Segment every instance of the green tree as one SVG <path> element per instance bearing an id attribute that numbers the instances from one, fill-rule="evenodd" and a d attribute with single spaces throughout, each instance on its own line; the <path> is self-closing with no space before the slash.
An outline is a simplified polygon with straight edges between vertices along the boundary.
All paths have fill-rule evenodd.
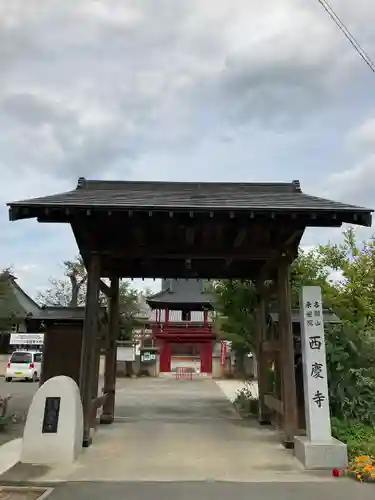
<path id="1" fill-rule="evenodd" d="M 241 282 L 237 279 L 232 281 L 219 281 L 214 284 L 215 302 L 218 313 L 216 323 L 216 328 L 225 340 L 231 341 L 233 350 L 238 353 L 253 350 L 254 346 L 254 341 L 255 319 L 254 313 L 257 299 L 255 285 L 250 281 Z"/>
<path id="2" fill-rule="evenodd" d="M 361 452 L 375 454 L 375 436 L 373 430 L 375 423 L 375 336 L 374 332 L 375 308 L 375 237 L 361 243 L 357 242 L 353 228 L 343 232 L 343 242 L 339 244 L 328 243 L 308 252 L 300 251 L 298 257 L 292 266 L 291 273 L 292 303 L 294 307 L 298 306 L 299 289 L 304 285 L 319 285 L 322 289 L 324 306 L 329 308 L 339 316 L 342 324 L 332 327 L 326 324 L 327 367 L 328 371 L 331 412 L 333 419 L 333 434 L 348 443 L 350 454 Z M 249 282 L 240 283 L 220 282 L 214 288 L 219 315 L 223 318 L 220 325 L 224 339 L 234 340 L 245 348 L 251 348 L 254 334 L 255 290 L 253 283 Z"/>
<path id="3" fill-rule="evenodd" d="M 226 280 L 216 282 L 212 288 L 215 296 L 216 308 L 218 312 L 217 329 L 225 339 L 231 341 L 236 352 L 254 350 L 255 320 L 255 312 L 257 301 L 257 291 L 254 283 L 249 280 L 243 281 L 235 280 L 231 281 Z M 299 291 L 302 285 L 321 285 L 325 297 L 331 298 L 331 285 L 328 280 L 330 270 L 322 262 L 322 257 L 316 250 L 304 251 L 300 249 L 298 257 L 294 262 L 291 269 L 292 307 L 298 307 L 299 297 Z M 274 300 L 271 296 L 270 307 L 274 304 Z"/>
<path id="4" fill-rule="evenodd" d="M 10 306 L 9 301 L 9 277 L 12 273 L 11 268 L 5 268 L 0 273 L 0 333 L 1 331 L 5 332 L 10 330 L 12 326 L 13 322 L 13 312 Z"/>
<path id="5" fill-rule="evenodd" d="M 332 270 L 339 276 L 339 279 L 331 289 L 330 301 L 341 318 L 347 321 L 359 324 L 363 327 L 373 328 L 375 320 L 375 239 L 373 235 L 368 241 L 358 243 L 356 240 L 354 230 L 351 228 L 343 233 L 344 238 L 341 244 L 331 244 L 321 245 L 318 249 L 323 265 Z"/>
<path id="6" fill-rule="evenodd" d="M 358 244 L 355 238 L 354 230 L 350 228 L 343 232 L 343 242 L 339 244 L 328 243 L 310 251 L 304 251 L 300 249 L 298 257 L 291 266 L 292 307 L 299 307 L 299 292 L 302 285 L 317 285 L 321 287 L 323 296 L 324 306 L 333 310 L 343 321 L 358 325 L 368 333 L 374 327 L 375 317 L 375 240 L 373 236 L 369 241 Z M 254 317 L 256 301 L 256 291 L 253 281 L 221 281 L 216 283 L 213 289 L 216 299 L 216 306 L 219 314 L 221 331 L 231 340 L 248 347 L 252 346 L 254 331 Z M 277 308 L 277 304 L 271 302 L 271 306 Z M 333 273 L 337 279 L 332 279 Z"/>
<path id="7" fill-rule="evenodd" d="M 309 251 L 304 251 L 299 248 L 298 256 L 291 266 L 291 285 L 292 307 L 297 308 L 299 307 L 299 294 L 302 286 L 313 285 L 321 287 L 324 300 L 326 307 L 330 307 L 332 295 L 332 285 L 329 279 L 330 271 L 329 267 L 325 264 L 323 256 L 320 252 L 314 249 Z"/>
<path id="8" fill-rule="evenodd" d="M 131 287 L 129 281 L 121 280 L 119 288 L 119 298 L 120 310 L 121 324 L 120 331 L 119 340 L 130 340 L 132 336 L 133 329 L 137 326 L 139 322 L 137 318 L 138 308 L 138 303 L 139 295 L 138 291 Z"/>

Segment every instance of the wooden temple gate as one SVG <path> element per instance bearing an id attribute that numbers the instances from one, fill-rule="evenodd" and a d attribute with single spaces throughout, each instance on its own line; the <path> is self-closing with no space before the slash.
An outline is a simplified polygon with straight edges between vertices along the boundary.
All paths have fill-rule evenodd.
<path id="1" fill-rule="evenodd" d="M 257 284 L 259 296 L 257 312 L 257 355 L 259 363 L 260 422 L 268 422 L 270 407 L 281 415 L 285 444 L 290 447 L 297 432 L 296 389 L 290 296 L 290 266 L 297 255 L 299 243 L 306 227 L 340 227 L 343 222 L 371 226 L 371 210 L 335 202 L 303 194 L 298 181 L 290 183 L 207 183 L 92 181 L 80 177 L 76 189 L 69 192 L 40 198 L 10 203 L 10 220 L 37 218 L 38 222 L 70 224 L 88 272 L 87 291 L 79 382 L 84 414 L 84 446 L 90 445 L 90 421 L 94 404 L 104 404 L 101 423 L 113 423 L 115 403 L 116 343 L 119 321 L 119 278 L 154 278 L 249 279 Z M 267 352 L 272 350 L 265 339 L 266 284 L 270 281 L 276 282 L 280 338 L 278 347 L 281 399 L 267 394 Z M 109 323 L 105 364 L 104 399 L 98 402 L 97 395 L 93 392 L 97 369 L 94 346 L 97 334 L 99 302 L 99 290 L 109 298 Z M 102 281 L 103 277 L 110 279 L 110 287 Z"/>
<path id="2" fill-rule="evenodd" d="M 277 306 L 279 313 L 279 327 L 277 331 L 277 338 L 267 338 L 267 300 L 269 299 L 271 290 L 267 288 L 264 280 L 258 283 L 258 301 L 256 313 L 256 353 L 258 364 L 259 410 L 259 422 L 263 425 L 270 424 L 271 412 L 275 412 L 279 416 L 278 421 L 284 431 L 284 443 L 286 447 L 292 447 L 294 438 L 298 429 L 298 412 L 296 390 L 294 354 L 294 344 L 291 313 L 290 279 L 289 272 L 291 261 L 285 253 L 278 261 L 274 284 Z M 269 382 L 271 364 L 275 378 L 275 390 L 269 394 Z"/>

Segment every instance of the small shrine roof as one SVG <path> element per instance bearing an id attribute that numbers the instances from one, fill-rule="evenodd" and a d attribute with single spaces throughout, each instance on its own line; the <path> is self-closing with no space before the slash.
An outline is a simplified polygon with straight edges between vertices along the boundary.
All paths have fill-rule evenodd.
<path id="1" fill-rule="evenodd" d="M 151 308 L 155 308 L 167 305 L 171 308 L 180 309 L 185 307 L 191 309 L 195 307 L 201 310 L 205 306 L 212 309 L 213 297 L 205 291 L 204 282 L 203 280 L 195 279 L 166 279 L 162 281 L 162 290 L 146 299 L 147 302 Z"/>

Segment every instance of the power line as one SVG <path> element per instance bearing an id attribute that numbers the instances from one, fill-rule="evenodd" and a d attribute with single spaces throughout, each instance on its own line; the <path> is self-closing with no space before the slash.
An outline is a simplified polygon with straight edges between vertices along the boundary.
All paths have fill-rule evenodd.
<path id="1" fill-rule="evenodd" d="M 375 63 L 370 57 L 362 48 L 358 42 L 352 34 L 344 24 L 339 17 L 328 3 L 326 0 L 318 0 L 318 1 L 324 9 L 329 15 L 333 20 L 338 27 L 343 33 L 360 56 L 373 72 L 375 73 Z"/>

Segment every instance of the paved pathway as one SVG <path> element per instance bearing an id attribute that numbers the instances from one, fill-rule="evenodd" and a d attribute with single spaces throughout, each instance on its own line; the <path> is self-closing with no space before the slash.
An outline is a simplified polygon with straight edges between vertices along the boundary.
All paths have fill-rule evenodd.
<path id="1" fill-rule="evenodd" d="M 80 500 L 164 500 L 168 499 L 191 500 L 225 500 L 229 499 L 238 500 L 313 500 L 321 499 L 338 500 L 352 500 L 357 497 L 363 500 L 374 500 L 374 485 L 362 485 L 349 480 L 339 480 L 335 483 L 285 483 L 281 484 L 269 483 L 254 483 L 250 484 L 240 483 L 194 483 L 188 482 L 146 483 L 70 483 L 57 487 L 48 498 L 48 500 L 69 500 L 73 499 Z"/>
<path id="2" fill-rule="evenodd" d="M 216 383 L 209 379 L 181 380 L 159 378 L 155 379 L 119 380 L 117 394 L 116 421 L 112 426 L 99 426 L 92 446 L 84 451 L 76 463 L 69 467 L 40 468 L 33 471 L 32 476 L 35 482 L 48 481 L 232 481 L 236 482 L 289 481 L 333 481 L 328 473 L 305 473 L 291 453 L 283 448 L 276 433 L 241 419 Z M 27 468 L 11 470 L 8 479 L 28 479 L 30 474 Z"/>
<path id="3" fill-rule="evenodd" d="M 7 474 L 1 476 L 2 481 L 15 480 L 22 481 L 26 480 L 38 484 L 50 482 L 56 486 L 49 498 L 53 500 L 97 500 L 105 498 L 109 500 L 163 500 L 170 498 L 205 500 L 218 500 L 232 498 L 239 500 L 315 500 L 320 497 L 332 500 L 374 499 L 374 485 L 361 485 L 349 479 L 333 479 L 326 473 L 307 473 L 302 471 L 290 452 L 283 449 L 275 433 L 258 427 L 240 419 L 220 388 L 211 380 L 179 381 L 171 379 L 143 379 L 118 382 L 116 422 L 113 426 L 101 426 L 94 438 L 94 445 L 84 452 L 76 464 L 65 468 L 59 467 L 49 469 L 42 467 L 17 466 Z"/>

